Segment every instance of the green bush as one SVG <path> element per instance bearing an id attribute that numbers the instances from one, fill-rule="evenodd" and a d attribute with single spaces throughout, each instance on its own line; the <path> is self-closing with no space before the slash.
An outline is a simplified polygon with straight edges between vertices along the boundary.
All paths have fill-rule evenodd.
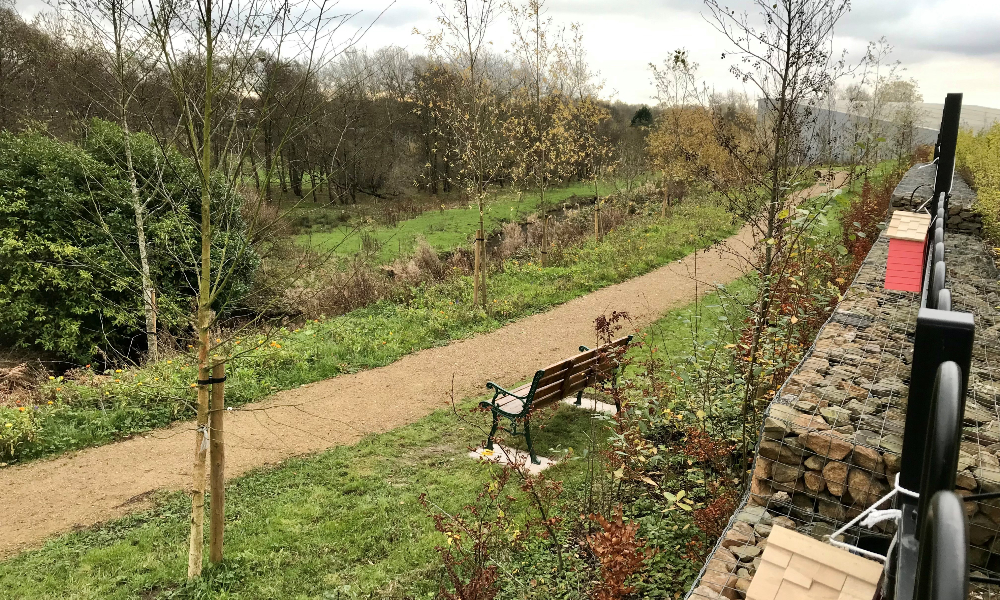
<path id="1" fill-rule="evenodd" d="M 38 425 L 32 410 L 24 407 L 14 408 L 0 408 L 0 463 L 10 460 L 19 454 L 21 447 L 34 441 L 37 436 Z"/>
<path id="2" fill-rule="evenodd" d="M 960 131 L 956 153 L 957 167 L 977 193 L 977 210 L 982 214 L 985 235 L 995 241 L 1000 239 L 1000 123 L 996 123 L 989 129 L 974 135 L 970 130 Z"/>
<path id="3" fill-rule="evenodd" d="M 92 121 L 80 146 L 58 141 L 41 132 L 0 133 L 0 344 L 49 352 L 68 359 L 87 362 L 101 349 L 135 349 L 135 340 L 142 344 L 144 327 L 135 218 L 125 163 L 125 138 L 121 129 L 107 122 Z M 200 183 L 194 164 L 172 149 L 163 150 L 152 137 L 138 134 L 131 137 L 140 197 L 149 204 L 146 228 L 152 274 L 157 292 L 160 323 L 169 329 L 185 328 L 196 281 L 189 242 L 196 241 L 200 210 Z M 226 231 L 213 234 L 213 257 L 217 264 L 224 256 L 239 256 L 218 308 L 229 307 L 245 293 L 257 263 L 254 253 L 232 251 L 246 246 L 245 226 L 240 215 L 240 199 L 220 180 L 213 183 L 218 219 L 227 223 Z"/>

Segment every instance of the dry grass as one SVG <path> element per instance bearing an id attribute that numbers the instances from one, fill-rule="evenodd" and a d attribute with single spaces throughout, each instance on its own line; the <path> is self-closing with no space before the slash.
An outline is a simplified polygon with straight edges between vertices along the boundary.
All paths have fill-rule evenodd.
<path id="1" fill-rule="evenodd" d="M 0 366 L 0 406 L 12 407 L 20 405 L 27 405 L 35 403 L 37 397 L 36 390 L 47 375 L 46 371 L 39 361 L 35 360 L 14 362 L 11 366 Z M 1 365 L 6 361 L 0 361 Z"/>

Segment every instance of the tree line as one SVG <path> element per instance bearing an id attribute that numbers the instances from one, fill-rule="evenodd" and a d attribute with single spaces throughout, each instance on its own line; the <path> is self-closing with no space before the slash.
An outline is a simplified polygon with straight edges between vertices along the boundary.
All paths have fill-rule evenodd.
<path id="1" fill-rule="evenodd" d="M 609 159 L 598 147 L 628 144 L 630 120 L 637 107 L 600 99 L 594 73 L 589 70 L 579 26 L 560 28 L 543 16 L 544 6 L 530 1 L 523 7 L 493 6 L 490 21 L 504 15 L 522 35 L 516 52 L 499 54 L 484 46 L 463 53 L 446 37 L 427 33 L 427 53 L 415 54 L 394 45 L 370 51 L 342 41 L 313 54 L 244 49 L 220 59 L 217 75 L 230 79 L 223 93 L 216 95 L 213 160 L 245 186 L 257 189 L 268 200 L 293 197 L 343 205 L 367 197 L 389 200 L 417 190 L 437 194 L 459 191 L 471 168 L 482 172 L 489 160 L 486 186 L 522 189 L 542 178 L 551 183 L 587 179 Z M 58 14 L 45 14 L 29 22 L 20 15 L 11 0 L 1 0 L 0 15 L 0 128 L 15 132 L 38 127 L 60 140 L 80 140 L 84 122 L 97 118 L 128 125 L 194 157 L 181 126 L 185 101 L 174 92 L 172 77 L 197 93 L 206 58 L 191 49 L 169 67 L 157 54 L 155 37 L 137 26 L 124 34 L 126 60 L 117 66 L 107 57 L 116 42 L 106 30 L 111 21 L 108 10 L 94 11 L 102 2 L 68 2 Z M 481 110 L 476 123 L 492 122 L 477 143 L 488 144 L 489 156 L 470 154 L 467 110 L 476 105 Z M 226 140 L 237 136 L 240 142 L 231 156 L 221 156 Z M 542 174 L 537 153 L 549 156 Z M 136 16 L 122 14 L 124 29 Z"/>

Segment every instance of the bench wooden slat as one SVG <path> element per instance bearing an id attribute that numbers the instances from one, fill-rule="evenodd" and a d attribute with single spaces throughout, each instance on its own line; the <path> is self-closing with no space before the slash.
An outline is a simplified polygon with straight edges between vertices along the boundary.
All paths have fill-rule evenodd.
<path id="1" fill-rule="evenodd" d="M 563 379 L 568 371 L 573 367 L 572 363 L 567 361 L 565 365 L 560 365 L 560 369 L 547 368 L 544 375 L 539 379 L 538 384 L 539 387 L 548 385 L 556 381 Z"/>
<path id="2" fill-rule="evenodd" d="M 543 402 L 561 394 L 560 399 L 575 394 L 586 387 L 579 387 L 579 382 L 588 380 L 587 373 L 592 374 L 591 383 L 608 378 L 615 368 L 617 349 L 625 345 L 630 338 L 624 337 L 599 348 L 586 351 L 546 368 L 545 374 L 538 382 L 532 404 Z"/>
<path id="3" fill-rule="evenodd" d="M 570 375 L 577 373 L 593 365 L 593 361 L 603 354 L 604 361 L 610 362 L 615 353 L 611 351 L 628 344 L 629 337 L 622 337 L 598 348 L 581 352 L 562 361 L 550 365 L 544 369 L 545 374 L 539 382 L 538 387 L 543 387 L 563 377 L 567 368 L 570 368 Z"/>
<path id="4" fill-rule="evenodd" d="M 548 373 L 539 381 L 537 389 L 541 389 L 550 385 L 566 379 L 578 373 L 587 371 L 596 367 L 600 357 L 596 354 L 586 357 L 580 362 L 570 365 L 570 367 L 559 372 L 550 374 Z"/>
<path id="5" fill-rule="evenodd" d="M 542 405 L 568 397 L 578 392 L 595 383 L 593 375 L 589 372 L 581 372 L 556 384 L 552 384 L 547 388 L 537 390 L 533 399 L 532 406 L 537 406 Z"/>

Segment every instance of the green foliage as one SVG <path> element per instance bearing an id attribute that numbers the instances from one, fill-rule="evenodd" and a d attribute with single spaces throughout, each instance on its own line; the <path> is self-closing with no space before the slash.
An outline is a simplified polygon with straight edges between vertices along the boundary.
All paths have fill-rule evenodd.
<path id="1" fill-rule="evenodd" d="M 428 211 L 414 218 L 403 221 L 394 227 L 362 227 L 380 248 L 378 259 L 383 262 L 390 262 L 401 254 L 405 255 L 413 251 L 419 238 L 425 239 L 432 248 L 439 251 L 448 251 L 471 244 L 470 240 L 478 227 L 478 208 L 475 204 L 462 207 Z M 340 255 L 353 256 L 362 249 L 364 238 L 358 230 L 358 224 L 346 225 L 324 231 L 322 225 L 331 223 L 337 225 L 343 218 L 340 210 L 328 217 L 319 216 L 330 210 L 302 211 L 314 216 L 296 215 L 296 222 L 306 225 L 319 225 L 317 232 L 296 236 L 297 243 L 327 250 L 334 249 Z M 484 220 L 486 231 L 492 231 L 502 223 L 522 218 L 538 209 L 539 199 L 537 192 L 524 194 L 520 199 L 512 192 L 503 192 L 496 198 L 487 202 Z M 546 191 L 545 202 L 550 206 L 572 201 L 575 195 L 593 197 L 593 183 L 577 183 Z M 611 182 L 603 182 L 598 189 L 605 196 L 615 190 Z"/>
<path id="2" fill-rule="evenodd" d="M 6 346 L 38 348 L 74 358 L 84 358 L 104 341 L 104 332 L 128 329 L 131 321 L 130 299 L 133 294 L 128 281 L 118 275 L 121 262 L 111 241 L 85 222 L 81 216 L 88 208 L 86 191 L 95 182 L 113 180 L 111 170 L 77 147 L 57 142 L 38 132 L 17 136 L 4 132 L 0 134 L 0 339 Z"/>
<path id="3" fill-rule="evenodd" d="M 138 246 L 131 189 L 125 165 L 125 137 L 120 127 L 97 120 L 90 123 L 81 146 L 56 141 L 42 132 L 0 133 L 0 341 L 6 345 L 45 351 L 80 362 L 88 362 L 103 348 L 130 348 L 132 339 L 144 331 Z M 176 330 L 186 327 L 195 274 L 189 243 L 197 240 L 200 209 L 200 183 L 193 164 L 172 149 L 162 150 L 153 138 L 139 133 L 130 137 L 140 199 L 148 204 L 146 226 L 152 274 L 157 292 L 160 325 Z M 220 180 L 213 182 L 217 220 L 228 225 L 213 235 L 213 258 L 221 264 L 224 252 L 233 275 L 216 308 L 227 307 L 245 293 L 256 266 L 255 254 L 246 251 L 245 227 L 240 214 L 240 199 Z"/>
<path id="4" fill-rule="evenodd" d="M 38 431 L 38 423 L 32 411 L 25 407 L 13 408 L 1 407 L 0 412 L 0 463 L 20 454 L 21 447 L 34 441 Z"/>
<path id="5" fill-rule="evenodd" d="M 654 122 L 654 118 L 648 106 L 644 105 L 634 113 L 630 123 L 632 127 L 647 127 L 652 126 Z"/>
<path id="6" fill-rule="evenodd" d="M 960 131 L 956 153 L 956 160 L 958 168 L 977 192 L 977 205 L 974 207 L 982 216 L 985 235 L 994 241 L 1000 240 L 1000 123 L 996 123 L 989 129 L 974 135 L 969 129 Z"/>
<path id="7" fill-rule="evenodd" d="M 236 406 L 263 398 L 275 392 L 341 374 L 386 365 L 414 351 L 443 344 L 497 328 L 522 317 L 542 311 L 602 287 L 638 276 L 728 235 L 733 227 L 728 214 L 710 199 L 677 207 L 670 222 L 644 217 L 608 234 L 597 244 L 593 240 L 565 252 L 561 263 L 543 268 L 531 262 L 508 260 L 501 271 L 492 275 L 490 312 L 469 306 L 473 278 L 465 276 L 415 288 L 410 298 L 399 301 L 384 300 L 338 317 L 322 319 L 298 327 L 232 340 L 218 352 L 231 355 L 226 391 L 228 404 Z M 87 372 L 76 381 L 50 382 L 42 393 L 55 404 L 38 412 L 39 431 L 36 439 L 19 447 L 18 459 L 27 459 L 103 443 L 191 416 L 195 391 L 189 386 L 197 377 L 192 355 L 179 355 L 167 360 L 92 380 L 93 373 Z"/>

